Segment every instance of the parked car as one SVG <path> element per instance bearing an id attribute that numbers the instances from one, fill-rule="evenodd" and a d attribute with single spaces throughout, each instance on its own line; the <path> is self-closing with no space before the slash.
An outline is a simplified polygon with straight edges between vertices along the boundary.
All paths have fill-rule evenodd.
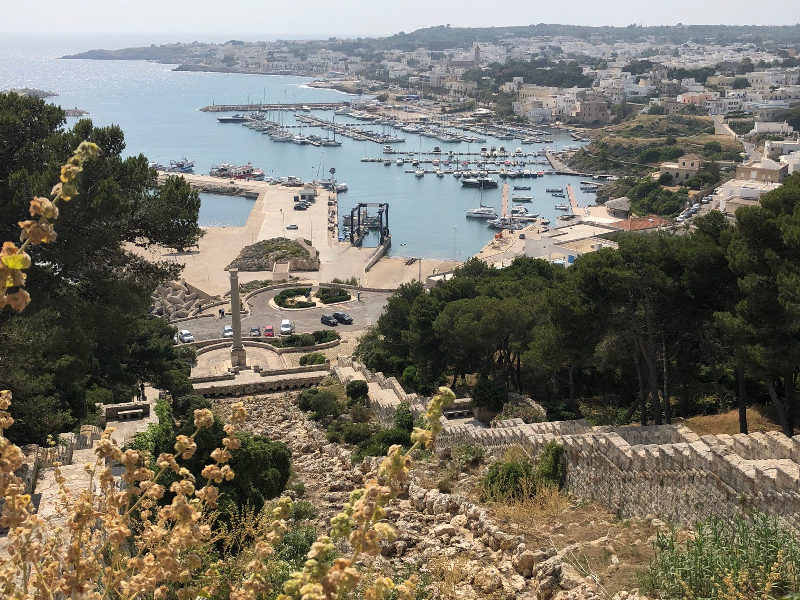
<path id="1" fill-rule="evenodd" d="M 252 326 L 250 329 L 249 335 L 252 337 L 260 337 L 261 335 L 261 331 L 259 326 Z"/>
<path id="2" fill-rule="evenodd" d="M 296 230 L 298 229 L 298 225 L 296 224 L 290 224 L 286 226 L 287 231 L 288 230 Z"/>
<path id="3" fill-rule="evenodd" d="M 324 315 L 323 313 L 320 320 L 322 324 L 330 326 L 337 326 L 338 322 L 336 318 L 335 319 L 333 315 Z"/>
<path id="4" fill-rule="evenodd" d="M 295 326 L 293 322 L 289 319 L 285 319 L 281 321 L 280 328 L 280 335 L 288 335 L 292 334 L 295 330 Z"/>
<path id="5" fill-rule="evenodd" d="M 293 207 L 294 210 L 307 210 L 308 207 L 305 205 L 299 204 L 295 204 Z"/>
<path id="6" fill-rule="evenodd" d="M 231 325 L 227 325 L 223 327 L 222 337 L 225 338 L 232 338 L 233 336 L 233 330 Z"/>
<path id="7" fill-rule="evenodd" d="M 195 341 L 193 336 L 191 332 L 187 330 L 180 330 L 177 337 L 180 342 L 186 343 Z"/>
<path id="8" fill-rule="evenodd" d="M 274 329 L 272 325 L 264 325 L 263 330 L 263 336 L 266 337 L 275 337 Z"/>
<path id="9" fill-rule="evenodd" d="M 348 325 L 353 323 L 353 319 L 347 313 L 341 312 L 334 312 L 332 316 L 340 323 Z"/>

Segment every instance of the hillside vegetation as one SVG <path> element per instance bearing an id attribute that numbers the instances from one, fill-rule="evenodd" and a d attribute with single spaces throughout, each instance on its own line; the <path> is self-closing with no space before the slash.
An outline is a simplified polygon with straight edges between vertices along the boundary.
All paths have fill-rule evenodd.
<path id="1" fill-rule="evenodd" d="M 318 271 L 320 264 L 317 251 L 303 239 L 290 240 L 286 238 L 273 238 L 268 240 L 263 240 L 243 248 L 237 258 L 228 265 L 227 269 L 237 268 L 241 271 L 272 271 L 275 262 L 288 261 L 290 270 L 295 271 Z"/>
<path id="2" fill-rule="evenodd" d="M 697 153 L 707 160 L 740 161 L 741 143 L 732 138 L 714 135 L 713 123 L 709 117 L 685 115 L 638 115 L 621 123 L 596 130 L 592 133 L 592 142 L 568 158 L 568 165 L 579 172 L 607 173 L 627 176 L 644 174 L 657 167 L 660 162 L 675 160 L 685 153 Z"/>

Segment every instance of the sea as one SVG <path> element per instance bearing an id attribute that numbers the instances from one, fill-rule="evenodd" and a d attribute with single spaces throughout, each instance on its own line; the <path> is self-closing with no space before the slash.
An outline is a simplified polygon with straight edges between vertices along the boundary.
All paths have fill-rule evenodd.
<path id="1" fill-rule="evenodd" d="M 326 177 L 333 167 L 337 181 L 347 183 L 348 191 L 339 195 L 339 215 L 346 215 L 358 202 L 389 203 L 389 227 L 392 237 L 391 256 L 463 261 L 479 251 L 496 233 L 484 221 L 465 218 L 465 211 L 481 204 L 501 209 L 501 188 L 481 191 L 464 187 L 452 174 L 439 178 L 430 173 L 419 179 L 394 163 L 385 167 L 382 162 L 361 162 L 364 157 L 383 157 L 381 144 L 341 138 L 341 147 L 319 147 L 272 142 L 268 136 L 240 125 L 218 123 L 220 113 L 200 112 L 200 108 L 210 104 L 335 102 L 365 99 L 333 90 L 308 87 L 310 79 L 292 76 L 186 72 L 174 71 L 174 66 L 144 61 L 106 61 L 59 59 L 62 55 L 98 48 L 114 48 L 179 41 L 167 35 L 47 37 L 14 34 L 0 37 L 0 90 L 25 87 L 52 90 L 59 95 L 47 100 L 65 108 L 85 109 L 95 125 L 119 124 L 126 137 L 125 155 L 143 154 L 152 162 L 165 164 L 185 157 L 195 161 L 195 173 L 205 173 L 219 163 L 251 163 L 273 178 L 292 175 L 307 180 Z M 571 182 L 581 205 L 593 204 L 593 196 L 580 190 L 577 176 L 548 175 L 544 177 L 508 180 L 509 185 L 530 185 L 532 190 L 509 193 L 534 197 L 525 207 L 556 224 L 555 204 L 568 202 L 546 193 L 545 188 L 563 188 Z M 396 151 L 428 153 L 437 145 L 446 153 L 477 153 L 481 146 L 504 146 L 510 152 L 520 145 L 519 140 L 501 140 L 489 137 L 482 144 L 446 143 L 376 124 L 366 128 L 405 137 L 405 142 L 391 144 Z M 206 226 L 238 226 L 245 222 L 254 201 L 202 193 L 200 224 Z M 559 151 L 566 145 L 579 145 L 565 132 L 554 128 L 548 149 Z M 269 115 L 285 125 L 298 124 L 292 112 Z M 313 111 L 309 114 L 331 121 L 333 111 Z M 322 129 L 303 128 L 303 134 L 331 135 Z M 535 152 L 546 145 L 522 145 L 523 152 Z M 349 117 L 336 115 L 336 123 L 359 122 Z M 547 167 L 527 164 L 525 168 L 539 170 Z M 377 239 L 369 238 L 364 244 L 377 245 Z M 69 117 L 67 127 L 78 119 Z"/>

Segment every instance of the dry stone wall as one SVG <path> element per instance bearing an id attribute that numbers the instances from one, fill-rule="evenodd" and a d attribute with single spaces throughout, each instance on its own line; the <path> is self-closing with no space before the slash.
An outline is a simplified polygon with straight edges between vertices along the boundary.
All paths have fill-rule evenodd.
<path id="1" fill-rule="evenodd" d="M 458 444 L 480 445 L 489 450 L 500 450 L 518 444 L 533 458 L 549 442 L 555 440 L 564 446 L 567 459 L 567 490 L 579 498 L 599 501 L 627 517 L 655 516 L 677 523 L 688 523 L 715 514 L 731 514 L 742 506 L 752 506 L 783 517 L 795 526 L 800 528 L 800 436 L 789 438 L 777 432 L 729 435 L 699 436 L 681 425 L 614 427 L 594 427 L 582 420 L 525 424 L 519 418 L 502 421 L 487 429 L 477 423 L 453 423 L 443 417 L 443 430 L 436 440 L 440 452 Z M 371 372 L 349 357 L 339 357 L 333 373 L 344 383 L 352 379 L 363 379 L 370 385 L 370 403 L 382 420 L 390 421 L 399 402 L 408 401 L 416 415 L 425 410 L 425 399 L 405 393 L 394 378 Z"/>

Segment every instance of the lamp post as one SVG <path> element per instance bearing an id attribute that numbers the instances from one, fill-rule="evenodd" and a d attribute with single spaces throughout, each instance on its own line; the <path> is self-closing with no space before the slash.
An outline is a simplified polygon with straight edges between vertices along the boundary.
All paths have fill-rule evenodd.
<path id="1" fill-rule="evenodd" d="M 285 237 L 285 222 L 283 209 L 281 207 L 280 211 L 282 219 L 282 236 L 280 237 Z"/>

